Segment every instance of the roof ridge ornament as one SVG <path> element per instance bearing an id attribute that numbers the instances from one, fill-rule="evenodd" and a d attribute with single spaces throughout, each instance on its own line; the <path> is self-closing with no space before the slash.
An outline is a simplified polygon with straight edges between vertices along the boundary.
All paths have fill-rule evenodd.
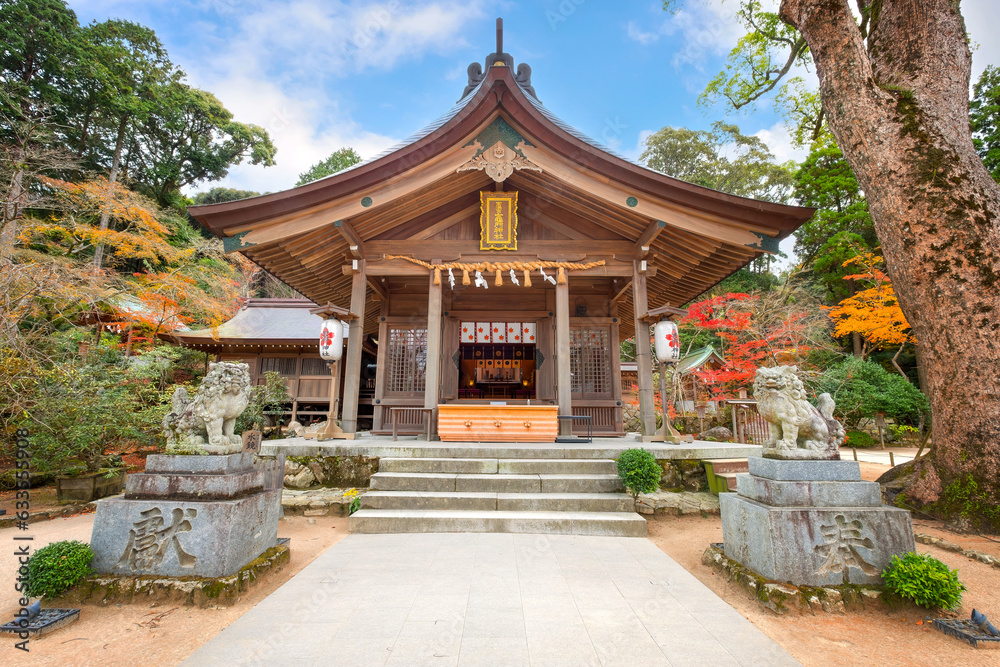
<path id="1" fill-rule="evenodd" d="M 503 51 L 503 18 L 496 18 L 496 51 L 487 55 L 484 62 L 485 68 L 477 62 L 472 63 L 467 67 L 468 80 L 467 85 L 463 91 L 461 98 L 463 99 L 483 81 L 489 68 L 499 66 L 509 68 L 513 73 L 514 69 L 514 61 L 512 56 Z M 531 67 L 525 63 L 521 63 L 514 74 L 515 81 L 521 88 L 537 101 L 537 96 L 531 82 Z"/>
<path id="2" fill-rule="evenodd" d="M 475 146 L 477 151 L 474 157 L 456 169 L 456 173 L 467 171 L 482 170 L 496 182 L 503 182 L 516 170 L 529 170 L 541 173 L 542 168 L 530 160 L 524 151 L 535 147 L 501 117 L 497 117 L 492 123 L 485 128 L 473 139 L 463 147 Z"/>

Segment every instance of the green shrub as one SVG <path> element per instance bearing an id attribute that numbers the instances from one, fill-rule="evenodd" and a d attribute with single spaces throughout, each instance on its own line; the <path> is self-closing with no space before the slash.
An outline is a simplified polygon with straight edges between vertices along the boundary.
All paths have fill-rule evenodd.
<path id="1" fill-rule="evenodd" d="M 873 418 L 880 413 L 899 424 L 914 424 L 918 422 L 921 414 L 929 411 L 929 404 L 925 396 L 913 385 L 897 373 L 891 373 L 875 362 L 852 356 L 828 369 L 811 388 L 816 394 L 829 392 L 836 402 L 835 416 L 843 421 L 847 428 L 855 428 L 861 419 Z"/>
<path id="2" fill-rule="evenodd" d="M 77 541 L 58 541 L 38 549 L 29 559 L 27 564 L 28 572 L 25 592 L 31 597 L 44 596 L 48 598 L 57 596 L 76 584 L 92 572 L 89 565 L 94 555 L 88 544 Z"/>
<path id="3" fill-rule="evenodd" d="M 875 441 L 873 437 L 866 432 L 858 430 L 847 431 L 847 440 L 844 446 L 858 448 L 870 448 L 875 446 Z"/>
<path id="4" fill-rule="evenodd" d="M 965 587 L 958 579 L 957 570 L 950 570 L 944 563 L 928 554 L 909 552 L 900 557 L 894 555 L 890 565 L 882 574 L 888 590 L 923 607 L 934 609 L 953 609 L 958 607 Z"/>
<path id="5" fill-rule="evenodd" d="M 617 460 L 617 472 L 622 483 L 636 499 L 640 493 L 650 493 L 658 491 L 662 470 L 651 453 L 642 449 L 634 448 L 623 451 Z"/>

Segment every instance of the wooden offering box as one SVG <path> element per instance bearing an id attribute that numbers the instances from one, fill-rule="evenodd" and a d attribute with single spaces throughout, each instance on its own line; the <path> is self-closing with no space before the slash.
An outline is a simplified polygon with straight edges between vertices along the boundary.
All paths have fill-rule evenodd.
<path id="1" fill-rule="evenodd" d="M 488 405 L 444 404 L 438 406 L 438 435 L 442 441 L 507 442 L 554 442 L 558 433 L 557 406 L 549 405 Z"/>

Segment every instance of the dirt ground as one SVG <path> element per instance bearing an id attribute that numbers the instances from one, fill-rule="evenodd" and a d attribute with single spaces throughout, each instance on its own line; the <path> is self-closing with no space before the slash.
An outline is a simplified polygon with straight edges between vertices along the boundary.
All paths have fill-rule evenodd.
<path id="1" fill-rule="evenodd" d="M 1000 646 L 975 649 L 932 628 L 928 620 L 935 614 L 915 609 L 894 612 L 880 609 L 846 614 L 777 615 L 765 609 L 735 584 L 729 584 L 700 561 L 707 544 L 723 541 L 718 515 L 705 517 L 650 517 L 648 538 L 805 665 L 951 666 L 955 665 L 1000 666 Z M 295 516 L 280 521 L 279 536 L 292 538 L 291 562 L 232 605 L 201 609 L 172 604 L 115 605 L 107 607 L 85 606 L 78 623 L 31 642 L 29 655 L 13 648 L 14 638 L 0 636 L 0 665 L 171 665 L 179 663 L 346 535 L 347 518 L 319 517 L 314 520 Z M 0 530 L 0 618 L 9 619 L 16 610 L 14 535 L 33 535 L 35 549 L 57 539 L 89 540 L 93 517 L 92 513 L 32 524 L 29 531 Z M 1000 570 L 939 548 L 917 544 L 917 550 L 928 552 L 955 569 L 968 588 L 958 615 L 967 618 L 973 606 L 1000 620 Z M 1000 556 L 1000 542 L 975 535 L 958 535 L 938 522 L 914 518 L 915 531 L 938 536 L 967 548 Z M 861 463 L 863 479 L 875 480 L 888 466 Z"/>
<path id="2" fill-rule="evenodd" d="M 241 616 L 347 534 L 347 519 L 340 517 L 319 517 L 312 519 L 293 515 L 280 521 L 278 536 L 291 538 L 291 558 L 289 564 L 260 583 L 234 604 L 204 609 L 165 603 L 83 607 L 79 621 L 63 629 L 30 641 L 28 654 L 14 648 L 15 638 L 6 635 L 0 636 L 0 665 L 123 666 L 177 664 Z M 14 586 L 17 568 L 13 536 L 29 535 L 34 536 L 33 547 L 37 548 L 55 540 L 73 540 L 90 541 L 93 513 L 31 524 L 26 532 L 11 528 L 0 530 L 0 619 L 9 620 L 18 609 Z"/>
<path id="3" fill-rule="evenodd" d="M 1000 646 L 974 648 L 933 628 L 929 621 L 938 614 L 915 608 L 894 612 L 887 609 L 873 609 L 841 615 L 822 613 L 811 615 L 788 614 L 780 616 L 767 610 L 735 583 L 728 583 L 712 569 L 701 564 L 701 557 L 708 544 L 723 541 L 719 516 L 689 517 L 656 517 L 648 522 L 648 538 L 806 666 L 853 665 L 911 666 L 1000 665 Z M 918 543 L 917 550 L 931 554 L 959 572 L 959 579 L 968 587 L 957 617 L 967 618 L 974 607 L 1000 620 L 1000 570 L 958 554 Z M 940 521 L 914 520 L 915 532 L 933 534 L 969 549 L 1000 555 L 1000 544 L 985 537 L 958 534 L 946 529 Z"/>

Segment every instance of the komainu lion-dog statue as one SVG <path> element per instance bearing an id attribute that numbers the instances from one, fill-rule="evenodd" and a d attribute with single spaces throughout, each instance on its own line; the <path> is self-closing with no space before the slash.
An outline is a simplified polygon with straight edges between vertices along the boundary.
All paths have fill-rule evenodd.
<path id="1" fill-rule="evenodd" d="M 813 459 L 840 460 L 839 446 L 845 437 L 844 429 L 833 416 L 835 404 L 830 395 L 825 393 L 817 397 L 818 408 L 809 403 L 802 383 L 796 375 L 797 367 L 782 366 L 769 368 L 759 368 L 756 373 L 753 392 L 759 414 L 769 423 L 769 438 L 764 444 L 763 455 L 770 458 L 787 459 Z"/>
<path id="2" fill-rule="evenodd" d="M 172 398 L 172 410 L 163 419 L 168 454 L 233 454 L 242 451 L 242 437 L 234 434 L 235 421 L 248 406 L 252 390 L 248 364 L 242 363 L 220 362 L 210 364 L 208 373 L 201 383 L 193 399 L 189 399 L 187 391 L 181 386 L 176 389 Z"/>

